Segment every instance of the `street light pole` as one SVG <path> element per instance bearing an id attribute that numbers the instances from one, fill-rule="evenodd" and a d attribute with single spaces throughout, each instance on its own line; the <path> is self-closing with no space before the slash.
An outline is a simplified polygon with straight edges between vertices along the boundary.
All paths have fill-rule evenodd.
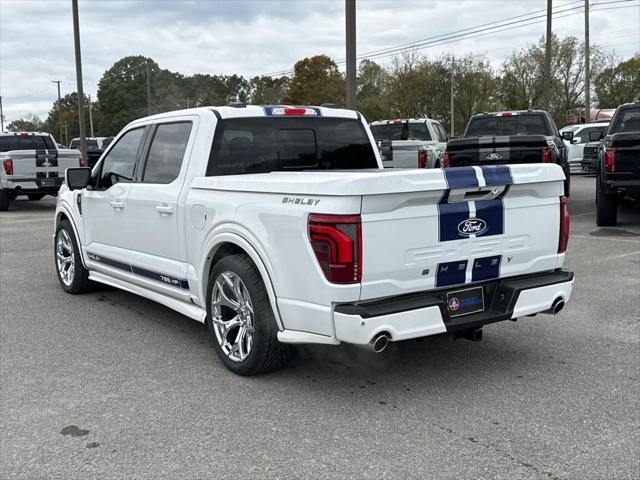
<path id="1" fill-rule="evenodd" d="M 61 81 L 51 81 L 51 83 L 56 83 L 57 85 L 58 99 L 58 108 L 57 106 L 58 111 L 59 133 L 59 141 L 61 142 L 63 141 L 62 132 L 62 119 L 61 100 L 60 85 Z"/>
<path id="2" fill-rule="evenodd" d="M 455 57 L 452 57 L 451 71 L 450 88 L 450 136 L 453 137 L 454 135 L 454 77 L 455 61 Z"/>
<path id="3" fill-rule="evenodd" d="M 77 85 L 78 109 L 80 144 L 81 157 L 86 161 L 87 159 L 87 149 L 84 112 L 84 99 L 82 73 L 80 39 L 78 9 L 78 0 L 72 0 L 72 9 L 74 36 L 75 56 L 76 77 Z"/>
<path id="4" fill-rule="evenodd" d="M 4 131 L 4 120 L 2 102 L 2 96 L 0 96 L 0 133 L 3 133 Z"/>
<path id="5" fill-rule="evenodd" d="M 346 93 L 345 102 L 348 109 L 356 109 L 356 7 L 355 0 L 345 0 L 346 26 Z"/>

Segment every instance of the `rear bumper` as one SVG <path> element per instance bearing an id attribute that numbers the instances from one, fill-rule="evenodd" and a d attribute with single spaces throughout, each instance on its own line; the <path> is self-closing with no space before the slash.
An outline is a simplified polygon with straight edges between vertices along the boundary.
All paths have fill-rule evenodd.
<path id="1" fill-rule="evenodd" d="M 4 190 L 12 191 L 16 195 L 31 193 L 47 193 L 54 194 L 58 192 L 63 182 L 63 179 L 58 177 L 43 178 L 35 177 L 16 177 L 8 177 L 3 180 L 1 185 Z"/>
<path id="2" fill-rule="evenodd" d="M 574 280 L 573 272 L 557 271 L 530 275 L 474 284 L 465 286 L 483 286 L 486 311 L 450 318 L 446 304 L 447 293 L 465 288 L 464 286 L 406 295 L 377 301 L 337 305 L 334 312 L 335 337 L 340 341 L 357 344 L 368 344 L 373 338 L 382 333 L 387 333 L 392 341 L 397 341 L 427 336 L 442 333 L 474 329 L 493 323 L 549 310 L 557 299 L 567 302 L 571 296 Z"/>

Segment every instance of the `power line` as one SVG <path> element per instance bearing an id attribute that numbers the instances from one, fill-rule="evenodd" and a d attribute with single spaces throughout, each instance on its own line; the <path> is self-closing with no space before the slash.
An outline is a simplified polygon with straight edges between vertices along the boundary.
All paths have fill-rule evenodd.
<path id="1" fill-rule="evenodd" d="M 408 50 L 418 50 L 438 46 L 487 35 L 529 26 L 546 21 L 546 14 L 539 14 L 540 10 L 491 22 L 484 24 L 430 37 L 425 39 L 364 53 L 358 56 L 358 59 L 384 58 Z M 584 8 L 581 0 L 577 0 L 580 5 L 571 6 L 575 1 L 561 5 L 552 13 L 554 18 L 559 19 L 582 13 Z M 614 4 L 629 3 L 636 0 L 611 0 L 592 4 L 592 7 Z M 267 74 L 267 76 L 280 76 L 292 73 L 294 69 L 290 68 Z M 636 4 L 622 6 L 602 8 L 596 8 L 595 11 L 602 11 L 610 9 L 634 7 Z M 344 58 L 334 62 L 339 65 L 344 64 Z"/>

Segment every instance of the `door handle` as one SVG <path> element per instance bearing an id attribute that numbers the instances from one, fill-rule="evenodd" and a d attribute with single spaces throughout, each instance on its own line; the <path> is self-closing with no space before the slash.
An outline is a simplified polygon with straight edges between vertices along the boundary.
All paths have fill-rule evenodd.
<path id="1" fill-rule="evenodd" d="M 120 200 L 114 200 L 110 202 L 110 205 L 115 209 L 124 209 L 125 205 L 125 202 Z"/>
<path id="2" fill-rule="evenodd" d="M 174 213 L 174 208 L 171 206 L 167 205 L 157 205 L 155 210 L 161 214 L 169 215 Z"/>

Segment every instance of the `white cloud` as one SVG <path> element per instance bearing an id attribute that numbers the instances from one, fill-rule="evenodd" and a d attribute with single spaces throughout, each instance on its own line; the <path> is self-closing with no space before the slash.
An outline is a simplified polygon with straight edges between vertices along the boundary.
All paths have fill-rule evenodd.
<path id="1" fill-rule="evenodd" d="M 188 75 L 195 73 L 256 75 L 287 69 L 303 57 L 321 53 L 340 59 L 344 57 L 344 1 L 271 1 L 159 0 L 138 1 L 108 0 L 98 1 L 80 0 L 80 16 L 84 79 L 86 92 L 94 96 L 102 73 L 121 57 L 138 54 L 152 57 L 162 67 Z M 70 0 L 0 0 L 0 94 L 3 98 L 6 121 L 10 121 L 31 112 L 45 118 L 57 94 L 56 87 L 50 80 L 62 80 L 63 94 L 75 90 L 74 52 Z M 545 0 L 409 0 L 383 1 L 357 0 L 357 42 L 359 54 L 419 40 L 506 18 L 545 10 Z M 640 50 L 640 0 L 635 8 L 596 11 L 617 4 L 595 7 L 591 17 L 591 33 L 594 42 L 615 50 L 625 58 Z M 422 52 L 433 55 L 449 52 L 459 55 L 469 52 L 486 53 L 497 67 L 511 51 L 534 43 L 544 34 L 545 24 L 541 23 L 426 49 Z M 576 15 L 554 19 L 554 32 L 560 36 L 583 36 L 583 15 L 575 9 Z M 581 4 L 581 0 L 554 1 L 556 8 L 569 8 Z M 391 59 L 387 57 L 375 60 L 385 63 Z M 604 0 L 592 0 L 593 5 Z"/>

